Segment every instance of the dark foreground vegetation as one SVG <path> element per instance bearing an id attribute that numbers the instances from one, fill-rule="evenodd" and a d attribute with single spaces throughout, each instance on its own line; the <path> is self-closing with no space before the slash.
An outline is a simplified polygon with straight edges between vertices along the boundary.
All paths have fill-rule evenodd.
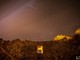
<path id="1" fill-rule="evenodd" d="M 52 40 L 50 41 L 45 41 L 39 42 L 31 41 L 27 40 L 23 41 L 19 39 L 11 40 L 13 41 L 3 40 L 4 39 L 0 38 L 0 60 L 76 60 L 76 56 L 80 56 L 80 34 L 76 34 L 70 37 L 72 37 L 72 38 L 68 40 L 66 38 L 62 39 L 59 41 Z M 37 45 L 43 45 L 44 47 L 44 53 L 42 54 L 41 55 L 36 53 L 37 49 Z"/>

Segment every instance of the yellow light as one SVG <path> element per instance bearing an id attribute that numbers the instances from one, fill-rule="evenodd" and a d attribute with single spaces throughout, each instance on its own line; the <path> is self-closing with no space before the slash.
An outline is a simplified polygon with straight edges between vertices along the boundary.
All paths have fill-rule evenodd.
<path id="1" fill-rule="evenodd" d="M 55 41 L 60 41 L 66 38 L 67 40 L 71 39 L 71 37 L 66 35 L 58 35 L 52 39 Z"/>
<path id="2" fill-rule="evenodd" d="M 40 45 L 38 46 L 37 47 L 37 53 L 42 54 L 43 52 L 43 47 L 44 46 Z"/>
<path id="3" fill-rule="evenodd" d="M 80 34 L 80 28 L 78 28 L 75 33 L 76 34 Z"/>
<path id="4" fill-rule="evenodd" d="M 65 35 L 58 35 L 53 39 L 57 41 L 58 40 L 64 39 L 65 37 Z"/>

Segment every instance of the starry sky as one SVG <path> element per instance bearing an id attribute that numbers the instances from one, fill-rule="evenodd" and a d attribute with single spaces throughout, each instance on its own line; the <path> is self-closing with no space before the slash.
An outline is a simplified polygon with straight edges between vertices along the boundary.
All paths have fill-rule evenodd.
<path id="1" fill-rule="evenodd" d="M 36 41 L 44 41 L 48 40 L 48 41 L 52 39 L 54 37 L 59 34 L 71 35 L 74 34 L 75 30 L 80 27 L 80 8 L 79 4 L 80 5 L 78 0 L 72 0 L 74 1 L 70 0 L 0 0 L 0 37 L 5 39 L 8 40 L 18 39 L 17 38 L 24 40 L 25 39 Z"/>

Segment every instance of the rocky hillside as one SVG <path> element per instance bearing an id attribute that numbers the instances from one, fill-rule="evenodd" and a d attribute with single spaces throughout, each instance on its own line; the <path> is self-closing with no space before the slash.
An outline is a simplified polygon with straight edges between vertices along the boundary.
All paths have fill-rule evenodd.
<path id="1" fill-rule="evenodd" d="M 23 41 L 19 39 L 16 39 L 11 41 L 7 40 L 2 40 L 4 39 L 0 38 L 0 60 L 76 60 L 76 57 L 79 56 L 80 56 L 80 34 L 79 33 L 75 33 L 74 35 L 70 37 L 70 39 L 67 38 L 68 36 L 61 35 L 61 36 L 61 38 L 59 34 L 59 38 L 58 36 L 55 40 L 53 39 L 49 41 L 44 41 L 38 42 L 26 40 Z M 42 45 L 43 47 L 43 54 L 38 54 L 37 51 L 37 47 L 38 45 Z M 62 36 L 64 36 L 64 38 L 62 38 Z M 57 38 L 58 38 L 60 39 L 57 40 Z"/>

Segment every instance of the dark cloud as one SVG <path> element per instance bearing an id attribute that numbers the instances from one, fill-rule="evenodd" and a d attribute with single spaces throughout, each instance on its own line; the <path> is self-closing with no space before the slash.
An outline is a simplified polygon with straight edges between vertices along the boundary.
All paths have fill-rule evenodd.
<path id="1" fill-rule="evenodd" d="M 21 1 L 23 0 L 16 0 L 18 1 L 14 0 L 16 1 L 7 1 L 3 2 L 3 0 L 0 5 L 1 5 L 0 16 L 1 21 L 0 22 L 0 28 L 1 28 L 0 32 L 0 36 L 6 39 L 13 39 L 17 38 L 26 39 L 35 40 L 37 41 L 48 40 L 52 39 L 55 35 L 60 34 L 66 34 L 68 35 L 73 34 L 75 29 L 79 27 L 80 27 L 80 14 L 79 1 L 75 0 L 71 1 L 72 0 L 64 0 L 66 1 L 62 0 L 32 0 L 26 1 L 28 0 Z"/>

